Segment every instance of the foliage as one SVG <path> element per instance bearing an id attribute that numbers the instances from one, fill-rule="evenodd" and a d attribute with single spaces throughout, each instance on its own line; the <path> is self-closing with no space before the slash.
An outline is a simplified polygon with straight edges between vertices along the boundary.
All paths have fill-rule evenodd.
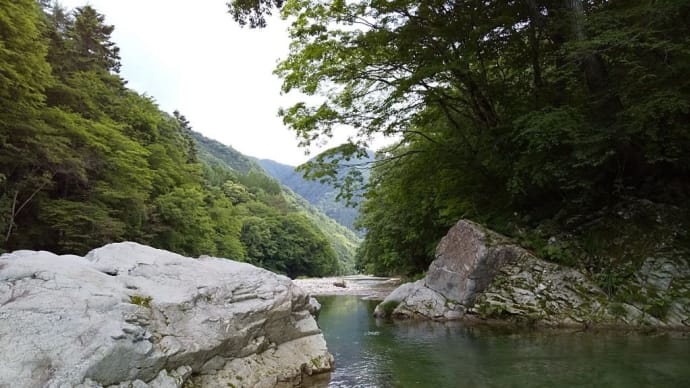
<path id="1" fill-rule="evenodd" d="M 336 270 L 338 274 L 349 274 L 355 271 L 355 253 L 360 239 L 351 231 L 336 222 L 290 190 L 282 189 L 276 181 L 262 173 L 258 165 L 235 150 L 213 141 L 193 132 L 192 136 L 196 139 L 200 157 L 206 164 L 207 183 L 219 188 L 233 203 L 237 212 L 248 218 L 242 218 L 243 243 L 247 250 L 247 260 L 276 269 L 280 267 L 271 266 L 270 261 L 264 261 L 264 257 L 275 257 L 275 244 L 269 232 L 277 216 L 271 209 L 280 210 L 281 214 L 298 213 L 323 233 L 336 257 L 338 265 Z M 245 173 L 240 173 L 236 169 L 230 170 L 233 162 L 246 167 Z M 325 262 L 330 262 L 330 253 L 322 255 Z"/>
<path id="2" fill-rule="evenodd" d="M 228 3 L 231 13 L 235 21 L 243 26 L 248 24 L 253 28 L 266 26 L 265 15 L 271 15 L 273 9 L 281 7 L 285 0 L 233 0 Z"/>
<path id="3" fill-rule="evenodd" d="M 251 262 L 290 275 L 322 276 L 341 272 L 341 267 L 331 243 L 309 218 L 302 215 L 285 198 L 279 183 L 264 174 L 246 157 L 229 148 L 193 133 L 190 122 L 178 110 L 171 115 L 161 111 L 152 99 L 125 88 L 126 81 L 119 76 L 119 50 L 109 38 L 115 27 L 106 24 L 104 16 L 88 5 L 69 12 L 58 4 L 22 0 L 0 2 L 0 205 L 1 250 L 40 249 L 61 253 L 82 254 L 100 245 L 121 240 L 132 240 L 192 256 L 213 255 Z M 149 300 L 134 295 L 131 302 L 147 307 Z"/>
<path id="4" fill-rule="evenodd" d="M 400 304 L 400 302 L 391 300 L 380 304 L 379 306 L 380 310 L 381 317 L 387 318 L 391 316 L 393 312 Z"/>
<path id="5" fill-rule="evenodd" d="M 231 147 L 223 144 L 212 139 L 207 138 L 196 132 L 191 132 L 196 143 L 199 143 L 199 148 L 201 153 L 200 157 L 208 164 L 212 166 L 225 166 L 243 174 L 247 173 L 251 170 L 257 168 L 256 164 L 252 162 L 249 158 L 243 155 Z"/>
<path id="6" fill-rule="evenodd" d="M 297 209 L 301 209 L 300 213 L 307 218 L 322 231 L 331 242 L 331 246 L 335 252 L 340 266 L 338 271 L 338 275 L 345 275 L 355 273 L 355 260 L 356 252 L 361 240 L 354 232 L 338 223 L 310 204 L 304 199 L 296 195 L 289 190 L 284 193 L 290 208 Z"/>
<path id="7" fill-rule="evenodd" d="M 213 223 L 204 204 L 205 197 L 202 191 L 194 187 L 183 187 L 174 189 L 170 192 L 157 198 L 155 202 L 155 209 L 154 218 L 160 225 L 153 243 L 158 246 L 165 246 L 176 252 L 184 252 L 189 255 L 216 254 L 212 236 L 214 232 Z"/>
<path id="8" fill-rule="evenodd" d="M 360 251 L 360 266 L 377 273 L 420 272 L 433 257 L 433 245 L 458 218 L 468 217 L 492 226 L 530 229 L 549 221 L 556 232 L 566 232 L 573 227 L 564 222 L 634 197 L 687 207 L 690 190 L 687 178 L 690 168 L 690 138 L 686 123 L 690 122 L 690 81 L 684 76 L 690 69 L 690 6 L 684 1 L 525 0 L 512 2 L 471 0 L 451 2 L 425 1 L 335 1 L 287 0 L 281 11 L 290 22 L 291 50 L 275 71 L 283 80 L 283 90 L 324 97 L 297 103 L 281 111 L 285 123 L 295 131 L 304 146 L 323 140 L 344 125 L 356 129 L 359 134 L 301 168 L 309 177 L 322 180 L 337 179 L 337 163 L 364 152 L 373 134 L 398 136 L 397 144 L 381 152 L 373 170 L 360 224 L 368 232 Z M 571 263 L 567 246 L 544 244 L 541 248 L 550 258 Z M 356 176 L 340 177 L 338 184 L 347 197 L 355 188 Z"/>

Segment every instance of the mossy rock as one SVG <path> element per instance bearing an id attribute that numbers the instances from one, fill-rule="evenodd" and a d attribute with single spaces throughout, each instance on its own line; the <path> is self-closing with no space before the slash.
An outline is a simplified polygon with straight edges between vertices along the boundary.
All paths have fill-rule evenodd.
<path id="1" fill-rule="evenodd" d="M 380 312 L 383 317 L 390 317 L 395 309 L 399 306 L 401 302 L 397 301 L 387 301 L 389 302 L 384 302 L 379 305 Z"/>
<path id="2" fill-rule="evenodd" d="M 130 303 L 133 304 L 147 308 L 151 308 L 150 304 L 152 300 L 153 299 L 149 296 L 134 295 L 130 296 Z"/>

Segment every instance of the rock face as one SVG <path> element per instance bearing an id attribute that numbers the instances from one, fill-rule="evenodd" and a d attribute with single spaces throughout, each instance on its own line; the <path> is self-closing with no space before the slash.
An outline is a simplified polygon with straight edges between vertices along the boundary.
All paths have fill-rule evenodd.
<path id="1" fill-rule="evenodd" d="M 525 252 L 521 249 L 505 243 L 503 237 L 495 233 L 484 230 L 479 225 L 463 220 L 450 230 L 437 246 L 436 258 L 430 265 L 425 281 L 425 285 L 453 302 L 468 306 L 473 302 L 476 295 L 486 289 L 502 266 L 507 263 L 514 261 Z"/>
<path id="2" fill-rule="evenodd" d="M 333 366 L 333 359 L 327 350 L 325 341 L 311 313 L 315 308 L 308 295 L 286 278 L 248 264 L 208 257 L 193 259 L 133 243 L 118 243 L 99 248 L 82 257 L 66 255 L 58 256 L 47 252 L 19 251 L 0 256 L 0 387 L 159 387 L 258 387 L 295 386 L 317 375 L 326 376 Z"/>
<path id="3" fill-rule="evenodd" d="M 622 288 L 619 294 L 630 295 L 626 300 L 611 299 L 591 280 L 578 270 L 538 259 L 528 251 L 513 244 L 506 238 L 464 219 L 454 226 L 438 245 L 435 259 L 430 266 L 426 277 L 416 282 L 402 285 L 388 296 L 375 310 L 375 316 L 401 318 L 422 318 L 438 320 L 469 318 L 486 318 L 535 323 L 553 326 L 568 325 L 624 325 L 690 329 L 690 268 L 686 259 L 681 257 L 670 260 L 664 257 L 648 258 L 641 267 Z"/>
<path id="4" fill-rule="evenodd" d="M 498 234 L 486 230 L 479 225 L 463 219 L 452 228 L 437 246 L 436 258 L 431 264 L 425 278 L 416 282 L 403 285 L 389 295 L 375 311 L 376 316 L 414 317 L 418 316 L 434 319 L 456 319 L 463 316 L 468 306 L 472 306 L 476 297 L 488 287 L 503 265 L 514 261 L 526 252 L 520 248 L 506 243 L 506 239 Z"/>

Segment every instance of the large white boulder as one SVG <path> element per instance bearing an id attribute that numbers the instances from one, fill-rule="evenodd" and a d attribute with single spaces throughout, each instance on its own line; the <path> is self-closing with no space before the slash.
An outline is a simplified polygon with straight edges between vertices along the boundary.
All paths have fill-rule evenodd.
<path id="1" fill-rule="evenodd" d="M 333 368 L 333 359 L 327 350 L 325 341 L 311 313 L 310 297 L 287 278 L 245 263 L 210 257 L 193 259 L 134 243 L 127 242 L 108 245 L 90 252 L 84 257 L 67 255 L 59 256 L 48 252 L 18 251 L 0 256 L 0 387 L 97 387 L 113 385 L 143 387 L 180 387 L 185 383 L 197 386 L 230 386 L 241 387 L 298 385 L 305 377 L 328 373 Z"/>

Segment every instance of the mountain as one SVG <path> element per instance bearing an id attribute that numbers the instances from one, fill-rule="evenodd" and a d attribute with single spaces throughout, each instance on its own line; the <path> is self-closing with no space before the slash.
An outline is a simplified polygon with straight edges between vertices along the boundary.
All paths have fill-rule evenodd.
<path id="1" fill-rule="evenodd" d="M 243 174 L 248 174 L 251 170 L 255 170 L 260 167 L 255 161 L 236 150 L 232 147 L 221 143 L 215 140 L 206 137 L 192 130 L 191 134 L 197 145 L 198 156 L 207 164 L 212 166 L 223 165 Z"/>
<path id="2" fill-rule="evenodd" d="M 261 181 L 263 186 L 275 186 L 281 193 L 290 210 L 299 213 L 308 219 L 326 236 L 336 254 L 340 267 L 340 272 L 344 274 L 354 273 L 355 252 L 361 240 L 354 232 L 336 221 L 330 214 L 326 213 L 308 199 L 297 193 L 288 185 L 284 183 L 272 173 L 266 174 L 267 169 L 254 159 L 244 155 L 231 147 L 204 136 L 197 132 L 191 131 L 191 135 L 195 142 L 200 160 L 212 168 L 229 168 L 239 173 L 238 178 L 241 184 Z M 292 167 L 273 162 L 275 166 L 275 173 L 282 168 L 282 173 L 286 174 L 288 169 L 293 172 Z M 355 214 L 350 217 L 353 221 L 356 214 L 356 210 L 350 208 Z M 320 193 L 311 193 L 312 197 Z M 332 193 L 334 199 L 335 192 Z"/>
<path id="3" fill-rule="evenodd" d="M 332 186 L 316 181 L 304 179 L 301 173 L 295 171 L 295 167 L 277 162 L 269 159 L 256 159 L 257 163 L 272 176 L 304 198 L 325 214 L 351 230 L 354 230 L 354 222 L 358 215 L 358 206 L 354 207 L 348 206 L 342 201 L 337 200 L 338 190 Z M 373 160 L 373 152 L 370 152 L 368 158 L 355 160 L 354 163 L 363 163 Z"/>

